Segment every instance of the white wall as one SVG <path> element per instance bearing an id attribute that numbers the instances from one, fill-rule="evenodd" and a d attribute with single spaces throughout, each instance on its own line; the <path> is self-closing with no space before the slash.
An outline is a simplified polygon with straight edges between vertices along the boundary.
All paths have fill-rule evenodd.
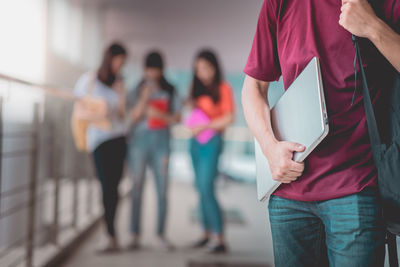
<path id="1" fill-rule="evenodd" d="M 128 44 L 134 60 L 140 60 L 147 49 L 156 48 L 161 48 L 165 53 L 170 67 L 176 69 L 186 69 L 191 68 L 193 58 L 198 49 L 204 47 L 212 47 L 218 52 L 226 71 L 241 71 L 246 61 L 251 45 L 259 12 L 263 1 L 258 0 L 147 0 L 137 0 L 128 2 L 116 1 L 120 4 L 108 1 L 104 22 L 105 28 L 104 35 L 106 43 L 115 40 L 120 40 Z"/>

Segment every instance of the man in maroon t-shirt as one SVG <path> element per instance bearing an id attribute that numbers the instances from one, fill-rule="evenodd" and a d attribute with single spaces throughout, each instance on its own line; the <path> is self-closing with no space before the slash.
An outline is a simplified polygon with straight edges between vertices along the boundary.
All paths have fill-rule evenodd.
<path id="1" fill-rule="evenodd" d="M 377 173 L 373 162 L 362 98 L 361 89 L 355 90 L 354 51 L 351 34 L 364 38 L 361 49 L 378 118 L 385 98 L 385 58 L 400 72 L 400 36 L 396 32 L 400 32 L 400 0 L 379 0 L 382 19 L 378 18 L 366 0 L 264 0 L 252 49 L 244 71 L 247 75 L 242 93 L 242 101 L 248 125 L 261 145 L 270 165 L 273 178 L 282 184 L 269 200 L 269 208 L 276 266 L 351 266 L 379 266 L 383 264 L 384 232 L 380 218 L 380 209 L 377 192 Z M 303 164 L 292 161 L 293 152 L 305 150 L 303 145 L 277 141 L 272 131 L 267 97 L 269 82 L 278 80 L 282 76 L 287 89 L 314 56 L 320 59 L 329 119 L 330 132 L 327 138 L 314 150 Z M 356 99 L 352 105 L 353 93 Z"/>

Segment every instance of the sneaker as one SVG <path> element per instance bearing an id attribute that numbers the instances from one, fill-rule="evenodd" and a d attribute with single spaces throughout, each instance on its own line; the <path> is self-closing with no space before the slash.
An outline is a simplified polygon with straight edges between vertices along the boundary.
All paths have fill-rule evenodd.
<path id="1" fill-rule="evenodd" d="M 191 248 L 195 248 L 194 249 L 198 248 L 202 248 L 206 246 L 209 242 L 209 238 L 204 238 L 202 239 L 198 241 L 197 241 L 191 245 Z"/>
<path id="2" fill-rule="evenodd" d="M 227 252 L 227 248 L 225 244 L 217 244 L 219 245 L 214 245 L 209 247 L 208 249 L 208 253 L 213 254 L 222 254 Z"/>

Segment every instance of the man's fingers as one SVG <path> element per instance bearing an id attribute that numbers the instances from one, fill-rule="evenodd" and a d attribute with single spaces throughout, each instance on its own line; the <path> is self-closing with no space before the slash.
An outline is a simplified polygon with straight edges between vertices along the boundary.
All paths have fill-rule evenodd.
<path id="1" fill-rule="evenodd" d="M 286 171 L 279 173 L 278 177 L 281 177 L 282 179 L 287 178 L 296 178 L 302 175 L 302 171 L 298 171 L 286 170 Z"/>
<path id="2" fill-rule="evenodd" d="M 293 172 L 291 171 L 282 175 L 276 175 L 276 178 L 275 176 L 274 180 L 281 181 L 286 180 L 290 181 L 294 181 L 298 179 L 302 174 L 303 173 L 297 172 Z"/>
<path id="3" fill-rule="evenodd" d="M 304 163 L 300 163 L 292 161 L 290 165 L 290 169 L 291 171 L 298 172 L 302 173 L 304 170 Z"/>
<path id="4" fill-rule="evenodd" d="M 287 146 L 291 153 L 292 152 L 303 152 L 305 150 L 305 146 L 302 145 L 297 143 L 293 143 L 287 142 Z"/>
<path id="5" fill-rule="evenodd" d="M 297 180 L 302 174 L 301 172 L 295 172 L 291 171 L 289 172 L 285 175 L 283 179 Z"/>
<path id="6" fill-rule="evenodd" d="M 287 176 L 291 178 L 297 178 L 301 176 L 302 174 L 302 172 L 299 172 L 291 171 L 289 172 L 288 172 Z"/>
<path id="7" fill-rule="evenodd" d="M 288 184 L 293 182 L 297 180 L 299 178 L 284 178 L 286 179 L 281 179 L 281 181 L 279 182 L 283 183 Z"/>

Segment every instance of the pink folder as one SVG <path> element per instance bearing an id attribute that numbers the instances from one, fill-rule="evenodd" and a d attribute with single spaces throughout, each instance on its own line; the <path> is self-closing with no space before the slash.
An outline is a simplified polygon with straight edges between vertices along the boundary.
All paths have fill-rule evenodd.
<path id="1" fill-rule="evenodd" d="M 185 119 L 184 123 L 187 127 L 191 128 L 208 124 L 211 120 L 201 109 L 197 108 L 196 108 L 194 109 L 193 109 L 190 115 Z M 196 140 L 201 144 L 205 144 L 207 143 L 215 136 L 217 132 L 215 130 L 211 129 L 206 129 L 206 130 L 202 132 L 196 136 Z"/>

